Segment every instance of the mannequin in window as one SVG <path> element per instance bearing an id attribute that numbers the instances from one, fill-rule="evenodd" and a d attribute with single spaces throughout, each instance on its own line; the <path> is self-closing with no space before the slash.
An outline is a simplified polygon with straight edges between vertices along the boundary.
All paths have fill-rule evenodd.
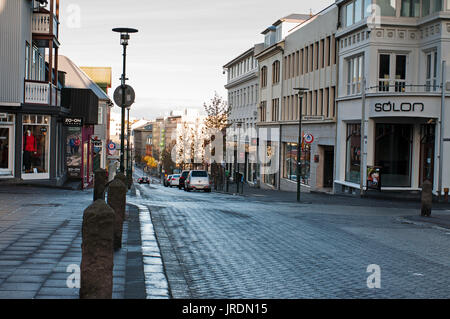
<path id="1" fill-rule="evenodd" d="M 31 172 L 31 168 L 32 154 L 36 155 L 37 153 L 37 142 L 31 131 L 32 130 L 27 130 L 25 134 L 23 143 L 24 147 L 24 152 L 23 159 L 26 173 L 30 173 Z"/>

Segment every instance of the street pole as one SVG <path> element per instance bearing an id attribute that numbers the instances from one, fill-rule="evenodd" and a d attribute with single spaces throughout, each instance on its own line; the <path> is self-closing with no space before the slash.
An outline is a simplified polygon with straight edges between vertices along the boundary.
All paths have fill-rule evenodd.
<path id="1" fill-rule="evenodd" d="M 367 169 L 366 166 L 366 158 L 367 152 L 366 148 L 367 140 L 365 125 L 366 127 L 366 106 L 365 108 L 366 100 L 366 80 L 364 77 L 362 80 L 362 104 L 361 127 L 360 132 L 361 137 L 360 146 L 360 196 L 363 197 L 365 193 L 364 186 L 365 174 Z"/>
<path id="2" fill-rule="evenodd" d="M 298 118 L 299 116 L 298 128 L 298 132 L 297 155 L 297 167 L 296 171 L 297 187 L 297 202 L 301 202 L 301 158 L 302 148 L 303 136 L 302 131 L 303 103 L 303 96 L 308 89 L 306 88 L 294 88 L 294 90 L 298 91 L 299 101 L 299 111 Z"/>
<path id="3" fill-rule="evenodd" d="M 304 95 L 299 92 L 299 117 L 298 134 L 297 155 L 297 167 L 296 171 L 297 177 L 296 175 L 297 183 L 297 202 L 301 202 L 301 176 L 300 178 L 301 172 L 301 163 L 302 141 L 302 112 L 302 106 L 303 96 Z"/>
<path id="4" fill-rule="evenodd" d="M 442 186 L 444 158 L 443 146 L 444 138 L 444 123 L 445 109 L 446 77 L 446 63 L 445 59 L 442 63 L 441 80 L 442 78 L 441 85 L 441 104 L 440 127 L 440 135 L 439 158 L 439 179 L 438 190 L 439 194 L 438 196 L 440 202 L 442 198 Z"/>
<path id="5" fill-rule="evenodd" d="M 130 108 L 127 108 L 127 154 L 126 158 L 127 158 L 126 164 L 127 170 L 127 175 L 130 174 L 131 161 L 130 156 Z"/>
<path id="6" fill-rule="evenodd" d="M 125 173 L 124 160 L 124 153 L 125 135 L 124 137 L 125 131 L 125 101 L 126 69 L 126 57 L 127 43 L 125 42 L 121 45 L 123 45 L 123 70 L 121 82 L 122 88 L 122 95 L 121 116 L 121 140 L 120 161 L 120 169 L 121 173 Z"/>

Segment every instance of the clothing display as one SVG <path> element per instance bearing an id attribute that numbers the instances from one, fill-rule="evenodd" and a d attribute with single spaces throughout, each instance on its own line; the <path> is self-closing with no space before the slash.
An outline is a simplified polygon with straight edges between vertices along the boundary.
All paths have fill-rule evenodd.
<path id="1" fill-rule="evenodd" d="M 37 143 L 36 139 L 29 130 L 25 135 L 23 141 L 24 150 L 23 159 L 23 164 L 25 168 L 26 173 L 27 172 L 31 171 L 32 155 L 37 152 Z"/>

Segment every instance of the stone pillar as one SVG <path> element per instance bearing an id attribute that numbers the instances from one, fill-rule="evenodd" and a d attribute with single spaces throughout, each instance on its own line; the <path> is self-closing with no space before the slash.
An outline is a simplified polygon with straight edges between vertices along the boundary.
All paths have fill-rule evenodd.
<path id="1" fill-rule="evenodd" d="M 108 193 L 108 204 L 114 211 L 115 218 L 114 221 L 114 250 L 119 250 L 122 246 L 122 238 L 123 224 L 125 217 L 126 198 L 127 188 L 125 184 L 117 177 L 113 181 L 109 186 Z"/>
<path id="2" fill-rule="evenodd" d="M 433 199 L 432 194 L 432 190 L 433 186 L 431 182 L 432 181 L 427 180 L 423 183 L 422 188 L 422 202 L 421 215 L 427 217 L 431 216 L 432 206 L 432 201 Z"/>
<path id="3" fill-rule="evenodd" d="M 107 171 L 103 169 L 99 169 L 95 171 L 94 186 L 94 202 L 99 199 L 105 200 L 105 191 L 107 179 L 106 172 Z"/>
<path id="4" fill-rule="evenodd" d="M 104 200 L 97 200 L 84 211 L 82 230 L 82 253 L 80 291 L 80 299 L 111 299 L 113 290 L 113 261 L 114 257 L 113 244 L 114 220 L 114 211 L 108 206 Z"/>

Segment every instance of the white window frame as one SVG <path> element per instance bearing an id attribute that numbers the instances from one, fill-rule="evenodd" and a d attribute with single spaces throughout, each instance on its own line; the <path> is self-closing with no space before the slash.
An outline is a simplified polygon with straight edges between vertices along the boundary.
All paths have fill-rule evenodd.
<path id="1" fill-rule="evenodd" d="M 378 66 L 377 70 L 378 86 L 378 92 L 394 92 L 399 93 L 407 91 L 406 83 L 408 78 L 409 52 L 393 52 L 380 51 L 378 54 Z M 390 62 L 389 69 L 389 78 L 383 79 L 379 77 L 380 65 L 380 61 L 381 55 L 389 55 L 390 57 L 389 64 Z M 405 56 L 405 79 L 396 79 L 396 68 L 397 56 Z M 404 90 L 400 92 L 397 88 Z M 387 89 L 381 89 L 382 87 Z"/>
<path id="2" fill-rule="evenodd" d="M 361 89 L 362 81 L 364 74 L 364 54 L 359 54 L 346 59 L 347 65 L 347 95 L 355 95 L 361 93 Z"/>
<path id="3" fill-rule="evenodd" d="M 438 60 L 437 49 L 433 49 L 425 53 L 426 69 L 425 75 L 426 79 L 426 92 L 434 92 L 438 91 L 439 86 L 438 81 Z"/>

